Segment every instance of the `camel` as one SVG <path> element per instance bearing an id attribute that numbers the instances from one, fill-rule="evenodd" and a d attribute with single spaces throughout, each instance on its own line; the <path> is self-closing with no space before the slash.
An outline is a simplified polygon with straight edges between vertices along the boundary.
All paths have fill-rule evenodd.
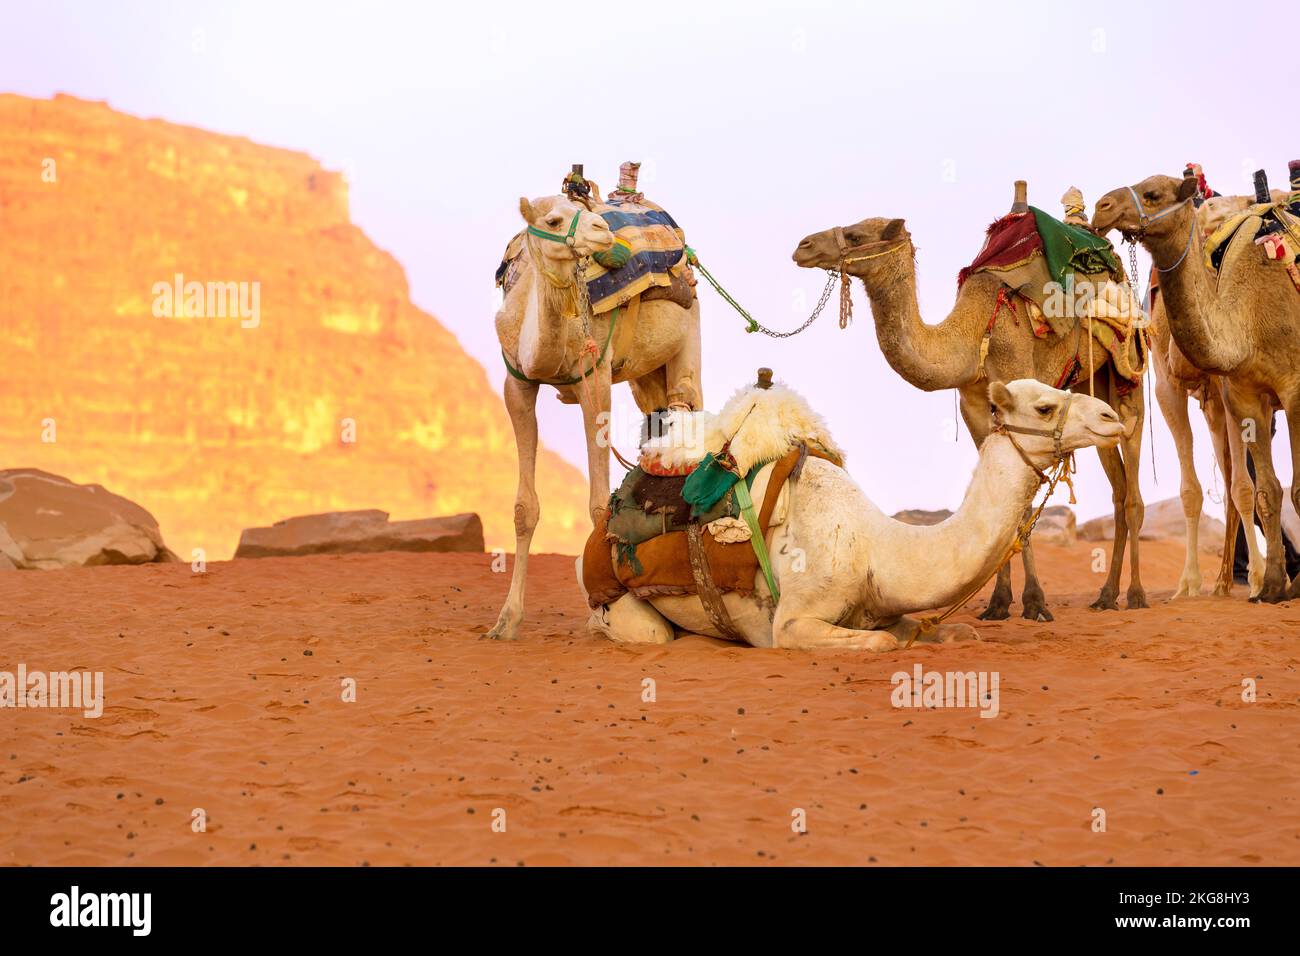
<path id="1" fill-rule="evenodd" d="M 1091 380 L 1096 393 L 1114 408 L 1126 427 L 1119 448 L 1098 445 L 1100 460 L 1112 487 L 1115 518 L 1115 539 L 1108 574 L 1093 609 L 1115 609 L 1126 544 L 1131 548 L 1128 608 L 1148 607 L 1139 572 L 1138 537 L 1144 514 L 1138 475 L 1144 404 L 1140 388 L 1121 395 L 1114 375 L 1098 374 L 1110 360 L 1106 349 L 1079 347 L 1077 338 L 1035 337 L 1028 322 L 1003 309 L 993 327 L 982 372 L 980 366 L 981 341 L 997 308 L 1002 282 L 991 273 L 977 272 L 966 280 L 949 315 L 938 326 L 924 323 L 917 303 L 915 249 L 903 219 L 869 218 L 852 225 L 811 234 L 801 241 L 792 256 L 797 265 L 807 268 L 840 269 L 862 280 L 870 300 L 880 347 L 890 366 L 911 385 L 926 391 L 957 388 L 962 419 L 977 447 L 981 446 L 991 427 L 987 398 L 987 381 L 1035 378 L 1042 382 L 1054 381 L 1066 365 L 1077 358 L 1082 368 L 1074 391 L 1087 392 Z M 1036 573 L 1031 545 L 1022 551 L 1025 576 L 1022 617 L 1032 620 L 1053 620 Z M 982 620 L 1007 619 L 1012 596 L 1009 564 L 999 570 L 997 583 Z M 853 248 L 854 256 L 842 263 L 845 244 Z"/>
<path id="2" fill-rule="evenodd" d="M 1120 440 L 1124 428 L 1114 410 L 1098 399 L 1053 389 L 1033 379 L 987 386 L 995 424 L 980 446 L 978 464 L 959 511 L 937 526 L 910 526 L 887 516 L 870 501 L 845 470 L 819 457 L 807 457 L 799 477 L 786 482 L 766 538 L 779 595 L 774 607 L 762 572 L 756 574 L 754 594 L 725 593 L 721 598 L 740 637 L 753 646 L 798 649 L 847 649 L 884 652 L 915 640 L 943 642 L 979 637 L 974 628 L 965 623 L 923 623 L 905 615 L 958 602 L 995 573 L 1016 538 L 1045 472 L 1074 450 L 1090 445 L 1113 448 Z M 623 643 L 665 644 L 681 631 L 721 638 L 698 596 L 692 594 L 641 598 L 628 593 L 592 612 L 591 629 Z M 743 419 L 746 431 L 761 417 L 759 425 L 796 441 L 813 434 L 824 448 L 829 442 L 820 419 L 792 392 L 777 396 L 778 407 L 759 408 L 748 391 L 737 394 L 719 416 L 720 421 Z M 664 435 L 642 448 L 671 443 L 680 427 L 700 443 L 687 457 L 722 448 L 727 430 L 682 420 L 699 412 L 669 414 Z M 754 489 L 764 488 L 770 466 L 755 479 Z M 731 451 L 742 446 L 738 436 L 732 435 Z"/>
<path id="3" fill-rule="evenodd" d="M 1286 412 L 1294 468 L 1300 468 L 1300 296 L 1285 270 L 1285 263 L 1267 260 L 1252 241 L 1260 223 L 1258 216 L 1247 220 L 1225 251 L 1216 282 L 1204 267 L 1200 236 L 1192 200 L 1196 192 L 1196 179 L 1154 175 L 1130 187 L 1114 189 L 1096 201 L 1093 226 L 1101 234 L 1114 229 L 1144 245 L 1160 275 L 1161 296 L 1173 340 L 1194 367 L 1226 379 L 1225 397 L 1233 428 L 1240 432 L 1255 469 L 1255 505 L 1265 530 L 1267 557 L 1259 599 L 1272 603 L 1300 596 L 1300 576 L 1288 586 L 1281 531 L 1281 485 L 1273 465 L 1270 423 L 1275 406 Z M 1292 502 L 1300 506 L 1300 483 L 1292 484 Z"/>
<path id="4" fill-rule="evenodd" d="M 1180 495 L 1186 522 L 1185 563 L 1173 598 L 1194 597 L 1200 594 L 1202 580 L 1199 562 L 1199 526 L 1204 494 L 1195 471 L 1192 433 L 1188 413 L 1188 397 L 1196 397 L 1204 415 L 1227 492 L 1224 503 L 1225 532 L 1222 561 L 1212 594 L 1226 597 L 1233 585 L 1233 556 L 1239 517 L 1248 530 L 1245 537 L 1250 556 L 1250 593 L 1254 597 L 1263 585 L 1264 559 L 1254 532 L 1254 486 L 1245 467 L 1245 447 L 1239 430 L 1227 427 L 1226 402 L 1222 377 L 1201 371 L 1189 362 L 1178 347 L 1170 331 L 1157 279 L 1152 285 L 1150 333 L 1156 398 L 1175 443 L 1180 467 Z M 1195 213 L 1202 236 L 1207 236 L 1234 215 L 1245 211 L 1253 201 L 1250 197 L 1214 195 L 1205 199 Z M 1286 194 L 1274 190 L 1274 199 L 1280 201 Z"/>
<path id="5" fill-rule="evenodd" d="M 520 198 L 519 209 L 527 228 L 519 272 L 496 316 L 496 329 L 508 370 L 504 378 L 504 398 L 516 440 L 519 471 L 515 508 L 515 558 L 509 590 L 497 621 L 485 637 L 498 640 L 517 640 L 523 614 L 528 552 L 541 513 L 534 482 L 537 450 L 536 402 L 541 385 L 554 386 L 563 402 L 580 404 L 586 438 L 589 480 L 589 507 L 593 523 L 598 521 L 610 494 L 608 435 L 612 384 L 627 382 L 642 413 L 670 407 L 699 408 L 701 403 L 699 306 L 696 299 L 688 310 L 665 298 L 640 302 L 632 328 L 629 315 L 619 331 L 601 315 L 594 321 L 584 315 L 586 301 L 575 270 L 583 258 L 611 249 L 615 237 L 601 216 L 563 194 L 532 200 Z"/>

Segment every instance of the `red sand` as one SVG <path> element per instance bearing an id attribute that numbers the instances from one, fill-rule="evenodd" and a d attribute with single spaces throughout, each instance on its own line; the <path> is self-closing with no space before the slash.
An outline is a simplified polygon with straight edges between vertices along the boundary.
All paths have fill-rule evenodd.
<path id="1" fill-rule="evenodd" d="M 1234 598 L 1165 603 L 1169 590 L 1152 592 L 1152 610 L 1098 613 L 1086 609 L 1101 579 L 1089 570 L 1091 544 L 1068 549 L 1039 546 L 1039 564 L 1057 621 L 983 623 L 984 642 L 875 654 L 762 651 L 691 636 L 664 648 L 625 648 L 588 636 L 569 557 L 535 557 L 524 640 L 508 646 L 475 639 L 493 620 L 508 578 L 489 570 L 489 555 L 360 555 L 228 562 L 195 576 L 186 564 L 0 574 L 0 669 L 104 670 L 108 703 L 100 720 L 61 710 L 0 710 L 0 863 L 13 864 L 904 864 L 1300 864 L 1299 609 L 1248 605 L 1241 587 Z M 939 670 L 997 670 L 1001 676 L 1001 716 L 989 721 L 972 710 L 893 709 L 889 676 L 916 663 Z M 1143 542 L 1147 582 L 1176 581 L 1181 543 Z M 357 703 L 339 699 L 345 677 L 358 680 Z M 1258 702 L 1242 702 L 1241 681 L 1257 679 Z M 1107 832 L 1091 831 L 1093 807 L 1105 808 Z M 807 811 L 807 834 L 791 832 L 795 808 Z M 657 703 L 641 702 L 644 677 L 655 679 Z M 191 831 L 192 809 L 206 811 L 207 832 Z M 506 811 L 506 833 L 492 831 L 494 807 Z"/>

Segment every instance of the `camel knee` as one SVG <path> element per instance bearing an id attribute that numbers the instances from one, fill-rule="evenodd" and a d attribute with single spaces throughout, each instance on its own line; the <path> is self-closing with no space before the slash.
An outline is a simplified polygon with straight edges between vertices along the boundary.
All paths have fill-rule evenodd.
<path id="1" fill-rule="evenodd" d="M 1279 514 L 1280 494 L 1280 485 L 1273 487 L 1277 482 L 1269 482 L 1256 489 L 1254 504 L 1256 512 L 1262 521 L 1269 522 Z"/>
<path id="2" fill-rule="evenodd" d="M 680 378 L 669 390 L 667 395 L 669 405 L 687 405 L 693 410 L 697 410 L 703 407 L 701 392 L 698 383 L 698 378 L 694 376 Z"/>
<path id="3" fill-rule="evenodd" d="M 514 524 L 516 536 L 521 538 L 529 535 L 535 530 L 540 518 L 540 506 L 538 500 L 534 495 L 529 498 L 520 498 L 516 500 L 514 511 Z"/>
<path id="4" fill-rule="evenodd" d="M 1128 527 L 1134 529 L 1140 529 L 1144 521 L 1144 504 L 1141 499 L 1136 499 L 1127 503 L 1124 509 Z M 1200 509 L 1199 502 L 1196 511 L 1196 516 L 1199 517 Z"/>
<path id="5" fill-rule="evenodd" d="M 1204 497 L 1202 486 L 1194 479 L 1181 489 L 1180 496 L 1185 516 L 1189 519 L 1193 520 L 1198 519 L 1202 511 Z"/>
<path id="6" fill-rule="evenodd" d="M 593 610 L 588 621 L 588 630 L 594 634 L 620 643 L 639 644 L 668 644 L 676 638 L 675 627 L 649 603 L 638 599 L 630 594 L 624 594 L 608 605 L 603 605 Z"/>
<path id="7" fill-rule="evenodd" d="M 1249 480 L 1233 480 L 1230 490 L 1230 496 L 1239 513 L 1247 517 L 1253 512 L 1255 488 Z"/>

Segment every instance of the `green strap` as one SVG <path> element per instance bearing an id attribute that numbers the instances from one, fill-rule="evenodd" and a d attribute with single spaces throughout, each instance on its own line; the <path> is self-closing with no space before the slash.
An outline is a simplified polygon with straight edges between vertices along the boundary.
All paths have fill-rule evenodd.
<path id="1" fill-rule="evenodd" d="M 620 308 L 612 309 L 608 334 L 595 364 L 582 375 L 566 379 L 551 380 L 530 378 L 514 367 L 502 348 L 502 355 L 503 361 L 509 373 L 518 380 L 534 385 L 568 386 L 581 382 L 583 378 L 589 377 L 604 360 L 613 337 Z"/>
<path id="2" fill-rule="evenodd" d="M 751 544 L 760 564 L 767 584 L 774 601 L 779 602 L 781 595 L 776 584 L 770 558 L 746 480 L 742 476 L 734 486 L 736 501 L 740 508 L 742 516 L 751 532 Z"/>
<path id="3" fill-rule="evenodd" d="M 527 232 L 532 235 L 552 241 L 568 244 L 570 244 L 575 235 L 581 213 L 580 209 L 574 216 L 570 224 L 567 235 L 563 236 L 557 233 L 553 233 L 536 228 L 530 224 L 527 228 Z"/>

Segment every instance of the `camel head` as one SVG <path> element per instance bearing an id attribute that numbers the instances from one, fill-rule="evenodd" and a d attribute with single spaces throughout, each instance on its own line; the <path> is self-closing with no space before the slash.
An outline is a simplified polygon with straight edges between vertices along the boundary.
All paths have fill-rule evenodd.
<path id="1" fill-rule="evenodd" d="M 1035 465 L 1044 471 L 1054 463 L 1056 451 L 1055 432 L 1060 427 L 1060 452 L 1070 452 L 1092 445 L 1103 448 L 1116 447 L 1125 429 L 1118 416 L 1106 402 L 1085 395 L 1058 390 L 1033 379 L 1019 379 L 1007 383 L 993 382 L 989 387 L 991 410 L 996 421 L 1007 427 L 1012 436 Z M 1060 414 L 1067 401 L 1064 424 Z"/>
<path id="2" fill-rule="evenodd" d="M 605 220 L 599 215 L 561 195 L 532 200 L 521 197 L 519 203 L 521 216 L 530 229 L 535 231 L 528 234 L 532 246 L 552 265 L 606 251 L 614 245 L 614 236 Z"/>
<path id="3" fill-rule="evenodd" d="M 1185 219 L 1171 212 L 1174 208 L 1195 196 L 1197 187 L 1195 179 L 1158 175 L 1149 177 L 1131 187 L 1120 187 L 1109 192 L 1097 200 L 1092 220 L 1093 229 L 1101 236 L 1116 228 L 1127 240 L 1142 235 L 1157 237 L 1171 234 L 1179 229 L 1185 234 L 1189 227 Z M 1141 211 L 1137 207 L 1137 202 L 1141 203 Z"/>
<path id="4" fill-rule="evenodd" d="M 895 218 L 869 218 L 848 226 L 828 229 L 808 235 L 797 246 L 792 257 L 797 266 L 805 268 L 840 269 L 845 247 L 851 250 L 848 257 L 871 255 L 876 252 L 883 252 L 902 242 L 911 241 L 903 220 Z M 876 259 L 872 258 L 845 263 L 845 271 L 856 275 L 860 269 Z M 844 248 L 837 238 L 837 231 L 843 236 Z"/>

